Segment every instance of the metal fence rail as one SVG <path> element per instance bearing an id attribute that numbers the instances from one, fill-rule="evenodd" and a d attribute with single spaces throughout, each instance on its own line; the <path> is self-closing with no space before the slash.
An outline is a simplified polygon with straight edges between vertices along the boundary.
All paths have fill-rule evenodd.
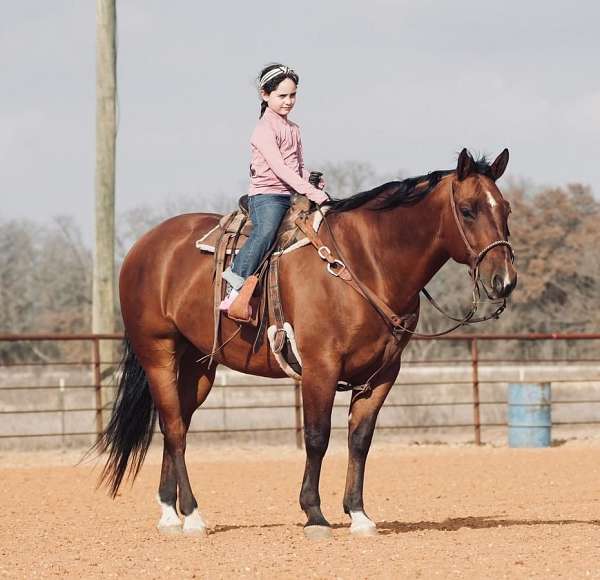
<path id="1" fill-rule="evenodd" d="M 64 428 L 65 416 L 77 413 L 94 413 L 94 429 L 73 430 L 63 429 L 59 432 L 26 432 L 2 433 L 0 427 L 0 439 L 39 438 L 99 436 L 104 427 L 106 413 L 110 411 L 110 404 L 102 407 L 102 390 L 111 388 L 103 378 L 107 370 L 116 368 L 116 361 L 101 361 L 100 356 L 100 341 L 122 341 L 122 334 L 0 334 L 0 347 L 7 343 L 30 343 L 49 342 L 61 344 L 71 341 L 80 341 L 88 345 L 90 356 L 82 360 L 18 361 L 0 362 L 0 397 L 3 393 L 36 392 L 40 393 L 61 391 L 62 406 L 34 408 L 4 408 L 0 399 L 0 417 L 31 415 L 33 423 L 40 415 L 61 413 Z M 479 446 L 482 442 L 482 427 L 503 427 L 507 423 L 495 421 L 482 421 L 481 408 L 504 404 L 503 400 L 481 400 L 481 386 L 506 383 L 506 379 L 481 378 L 481 369 L 489 365 L 524 364 L 569 364 L 598 365 L 598 377 L 577 380 L 600 386 L 600 359 L 586 355 L 579 357 L 564 356 L 513 358 L 496 355 L 482 358 L 488 344 L 501 342 L 508 344 L 561 342 L 567 345 L 575 343 L 600 345 L 600 334 L 538 334 L 454 335 L 431 340 L 463 344 L 469 355 L 446 358 L 435 356 L 421 360 L 403 360 L 403 367 L 419 368 L 438 365 L 470 365 L 470 377 L 439 380 L 429 380 L 425 383 L 416 381 L 401 381 L 403 387 L 441 386 L 450 385 L 471 387 L 471 398 L 466 400 L 411 402 L 387 402 L 384 407 L 390 409 L 445 408 L 472 407 L 472 421 L 382 425 L 377 429 L 388 431 L 414 429 L 443 429 L 472 428 L 474 442 Z M 199 409 L 200 413 L 213 411 L 289 410 L 293 412 L 288 426 L 265 426 L 246 428 L 240 427 L 193 429 L 189 433 L 210 433 L 295 432 L 297 445 L 302 445 L 302 413 L 301 390 L 298 384 L 291 381 L 281 381 L 267 385 L 269 389 L 279 389 L 290 394 L 292 401 L 287 403 L 219 404 L 208 403 Z M 8 371 L 29 367 L 85 369 L 91 380 L 89 384 L 38 385 L 32 384 L 16 385 L 10 383 Z M 93 391 L 94 404 L 64 406 L 64 394 L 68 391 Z M 266 388 L 264 384 L 234 382 L 222 385 L 215 383 L 215 389 L 235 389 L 241 391 Z M 552 405 L 600 404 L 600 399 L 586 397 L 581 399 L 555 399 Z M 574 420 L 569 422 L 555 421 L 554 425 L 598 425 L 600 420 Z M 551 380 L 556 384 L 573 382 L 574 380 L 557 377 Z M 335 402 L 334 409 L 347 408 L 347 402 Z M 334 430 L 346 428 L 333 426 Z"/>

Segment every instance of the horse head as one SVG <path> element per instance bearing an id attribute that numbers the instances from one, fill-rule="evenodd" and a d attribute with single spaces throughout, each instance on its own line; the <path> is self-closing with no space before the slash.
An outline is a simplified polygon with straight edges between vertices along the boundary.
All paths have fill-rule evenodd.
<path id="1" fill-rule="evenodd" d="M 504 149 L 492 164 L 474 160 L 467 150 L 463 149 L 459 156 L 456 171 L 448 175 L 450 202 L 448 206 L 447 218 L 444 223 L 446 247 L 449 254 L 456 261 L 470 266 L 472 276 L 480 281 L 489 297 L 493 299 L 507 298 L 516 286 L 517 274 L 513 264 L 513 250 L 508 240 L 509 236 L 508 219 L 511 210 L 509 202 L 504 199 L 495 183 L 505 171 L 509 157 L 508 149 Z"/>

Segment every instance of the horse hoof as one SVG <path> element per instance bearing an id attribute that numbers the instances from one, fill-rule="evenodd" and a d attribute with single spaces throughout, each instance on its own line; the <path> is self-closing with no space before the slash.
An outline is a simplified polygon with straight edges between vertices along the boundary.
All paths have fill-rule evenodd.
<path id="1" fill-rule="evenodd" d="M 177 535 L 182 533 L 182 528 L 181 524 L 177 525 L 161 525 L 157 526 L 159 533 L 163 535 Z"/>
<path id="2" fill-rule="evenodd" d="M 204 536 L 208 534 L 207 528 L 206 524 L 197 509 L 193 509 L 195 510 L 189 515 L 184 517 L 183 533 L 187 535 L 200 536 Z"/>
<path id="3" fill-rule="evenodd" d="M 315 525 L 312 525 L 304 527 L 304 534 L 306 538 L 312 540 L 316 540 L 327 539 L 332 537 L 332 533 L 331 528 L 327 526 Z"/>
<path id="4" fill-rule="evenodd" d="M 199 527 L 201 528 L 193 528 L 183 529 L 183 533 L 187 536 L 195 536 L 200 537 L 207 536 L 208 532 L 207 528 L 203 527 Z"/>
<path id="5" fill-rule="evenodd" d="M 350 528 L 350 532 L 353 536 L 360 537 L 371 537 L 379 535 L 377 529 L 375 525 L 369 526 L 371 525 L 364 525 L 360 526 L 355 526 Z"/>
<path id="6" fill-rule="evenodd" d="M 351 518 L 351 524 L 350 531 L 352 535 L 361 537 L 372 536 L 377 536 L 377 531 L 376 524 L 365 514 L 363 510 L 357 510 L 348 512 Z"/>

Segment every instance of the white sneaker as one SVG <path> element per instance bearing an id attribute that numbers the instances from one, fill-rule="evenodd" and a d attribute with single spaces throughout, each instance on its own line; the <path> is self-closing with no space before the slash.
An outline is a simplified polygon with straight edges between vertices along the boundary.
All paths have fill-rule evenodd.
<path id="1" fill-rule="evenodd" d="M 219 306 L 219 310 L 224 311 L 228 311 L 232 304 L 239 294 L 239 292 L 232 288 L 226 296 L 222 301 Z"/>

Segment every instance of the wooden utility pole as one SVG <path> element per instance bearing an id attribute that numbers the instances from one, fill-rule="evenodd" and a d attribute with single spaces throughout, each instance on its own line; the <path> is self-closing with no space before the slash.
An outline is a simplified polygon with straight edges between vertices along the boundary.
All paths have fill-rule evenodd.
<path id="1" fill-rule="evenodd" d="M 93 282 L 93 302 L 92 329 L 94 333 L 112 333 L 115 329 L 115 160 L 116 132 L 116 46 L 115 39 L 116 17 L 116 0 L 96 0 L 96 164 L 95 187 L 95 248 Z M 100 356 L 102 361 L 109 362 L 113 360 L 113 344 L 109 341 L 102 341 L 100 347 Z M 111 392 L 101 399 L 103 406 L 112 396 Z"/>

